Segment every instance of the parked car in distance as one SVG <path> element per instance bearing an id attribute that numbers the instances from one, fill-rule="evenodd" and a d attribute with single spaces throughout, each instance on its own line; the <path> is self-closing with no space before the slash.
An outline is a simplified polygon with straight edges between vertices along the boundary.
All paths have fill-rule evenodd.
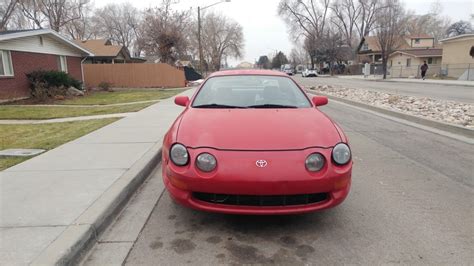
<path id="1" fill-rule="evenodd" d="M 294 75 L 294 69 L 284 69 L 283 72 L 288 75 L 290 76 Z"/>
<path id="2" fill-rule="evenodd" d="M 330 71 L 329 67 L 325 67 L 320 70 L 320 74 L 329 74 L 330 72 Z"/>
<path id="3" fill-rule="evenodd" d="M 317 77 L 317 71 L 313 69 L 305 69 L 302 73 L 302 77 Z"/>
<path id="4" fill-rule="evenodd" d="M 285 73 L 290 76 L 295 74 L 296 72 L 294 68 L 291 64 L 285 64 L 281 66 L 281 71 Z"/>
<path id="5" fill-rule="evenodd" d="M 352 160 L 347 138 L 339 126 L 317 108 L 328 103 L 328 99 L 323 96 L 315 96 L 310 99 L 297 83 L 282 72 L 265 70 L 231 70 L 218 72 L 209 76 L 190 98 L 186 96 L 175 97 L 175 104 L 186 107 L 173 124 L 165 136 L 162 148 L 162 172 L 164 183 L 172 198 L 177 202 L 185 206 L 204 211 L 238 214 L 270 215 L 303 213 L 330 208 L 340 204 L 348 195 L 351 184 Z"/>

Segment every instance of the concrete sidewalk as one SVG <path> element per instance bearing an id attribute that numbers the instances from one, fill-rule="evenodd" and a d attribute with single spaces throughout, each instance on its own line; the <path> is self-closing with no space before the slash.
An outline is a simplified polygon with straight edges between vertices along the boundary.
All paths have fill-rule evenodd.
<path id="1" fill-rule="evenodd" d="M 370 81 L 378 80 L 382 80 L 382 76 L 378 75 L 370 75 L 366 77 L 363 75 L 337 75 L 333 77 L 335 77 L 343 79 L 347 79 L 364 80 L 372 80 Z"/>
<path id="2" fill-rule="evenodd" d="M 0 120 L 0 125 L 6 125 L 15 124 L 19 125 L 24 124 L 40 124 L 55 123 L 59 123 L 77 121 L 81 121 L 98 119 L 111 118 L 118 118 L 127 117 L 136 114 L 135 112 L 131 112 L 127 113 L 121 113 L 109 114 L 99 115 L 85 116 L 69 117 L 63 118 L 47 119 L 25 120 Z"/>
<path id="3" fill-rule="evenodd" d="M 43 265 L 64 264 L 75 259 L 81 249 L 95 239 L 96 235 L 106 226 L 110 216 L 114 214 L 140 184 L 158 161 L 163 136 L 184 107 L 174 105 L 174 97 L 165 100 L 98 130 L 27 161 L 0 172 L 0 264 L 10 265 L 27 264 Z M 194 90 L 188 90 L 181 94 L 190 96 Z"/>
<path id="4" fill-rule="evenodd" d="M 100 107 L 104 107 L 121 106 L 132 105 L 144 103 L 150 103 L 157 102 L 161 101 L 161 99 L 158 99 L 154 100 L 147 100 L 143 101 L 127 102 L 123 103 L 107 104 L 94 104 L 86 105 L 88 104 L 83 105 L 67 104 L 39 104 L 23 105 L 11 104 L 5 106 L 14 107 L 55 107 L 74 108 L 78 107 L 81 108 Z"/>
<path id="5" fill-rule="evenodd" d="M 370 75 L 366 77 L 362 75 L 340 75 L 342 76 L 337 76 L 337 78 L 348 79 L 364 80 L 375 81 L 396 82 L 419 83 L 445 85 L 468 86 L 473 86 L 474 88 L 474 81 L 454 80 L 446 80 L 426 79 L 426 80 L 411 78 L 389 78 L 389 77 L 385 80 L 382 79 L 384 78 L 380 75 Z"/>
<path id="6" fill-rule="evenodd" d="M 422 83 L 435 84 L 449 85 L 464 86 L 470 86 L 474 87 L 474 81 L 456 80 L 446 80 L 426 79 L 424 80 L 420 79 L 400 78 L 389 78 L 389 79 L 385 81 L 394 82 L 404 82 L 417 83 L 424 84 Z"/>

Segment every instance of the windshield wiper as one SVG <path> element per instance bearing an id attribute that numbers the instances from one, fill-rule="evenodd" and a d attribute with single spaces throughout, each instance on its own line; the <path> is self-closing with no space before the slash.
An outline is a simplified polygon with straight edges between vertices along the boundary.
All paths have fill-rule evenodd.
<path id="1" fill-rule="evenodd" d="M 247 108 L 243 106 L 224 105 L 224 104 L 211 103 L 213 104 L 205 104 L 194 106 L 192 107 L 197 108 Z"/>
<path id="2" fill-rule="evenodd" d="M 272 104 L 263 104 L 259 105 L 255 105 L 247 106 L 247 108 L 299 108 L 296 106 L 288 105 Z"/>

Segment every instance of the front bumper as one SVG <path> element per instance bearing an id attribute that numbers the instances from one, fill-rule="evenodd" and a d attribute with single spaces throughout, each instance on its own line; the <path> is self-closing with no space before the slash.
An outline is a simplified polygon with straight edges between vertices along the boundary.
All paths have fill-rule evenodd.
<path id="1" fill-rule="evenodd" d="M 218 169 L 211 173 L 204 173 L 195 168 L 193 159 L 187 166 L 181 167 L 176 166 L 170 162 L 167 156 L 163 155 L 163 180 L 172 198 L 179 203 L 185 206 L 200 210 L 214 212 L 236 214 L 269 215 L 305 213 L 330 208 L 342 203 L 349 193 L 351 182 L 351 173 L 352 163 L 341 167 L 333 165 L 328 159 L 325 167 L 319 173 L 309 173 L 304 167 L 304 157 L 316 151 L 322 153 L 326 158 L 330 158 L 330 149 L 311 149 L 304 151 L 267 152 L 251 152 L 219 151 L 207 149 L 189 150 L 190 158 L 195 158 L 200 152 L 209 152 L 216 156 L 218 163 Z M 311 194 L 317 193 L 325 194 L 324 200 L 305 204 L 270 206 L 254 206 L 204 201 L 195 196 L 195 192 L 237 195 L 252 195 L 273 196 Z M 268 168 L 258 168 L 255 164 L 255 160 L 267 158 Z M 297 164 L 303 162 L 301 166 Z"/>

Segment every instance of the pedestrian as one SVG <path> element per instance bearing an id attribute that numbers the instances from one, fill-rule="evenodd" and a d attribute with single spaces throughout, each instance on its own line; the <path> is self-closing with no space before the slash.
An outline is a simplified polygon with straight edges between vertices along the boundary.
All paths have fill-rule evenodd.
<path id="1" fill-rule="evenodd" d="M 422 65 L 420 69 L 421 69 L 421 76 L 424 81 L 425 79 L 426 73 L 428 69 L 428 66 L 425 60 L 423 65 Z"/>

